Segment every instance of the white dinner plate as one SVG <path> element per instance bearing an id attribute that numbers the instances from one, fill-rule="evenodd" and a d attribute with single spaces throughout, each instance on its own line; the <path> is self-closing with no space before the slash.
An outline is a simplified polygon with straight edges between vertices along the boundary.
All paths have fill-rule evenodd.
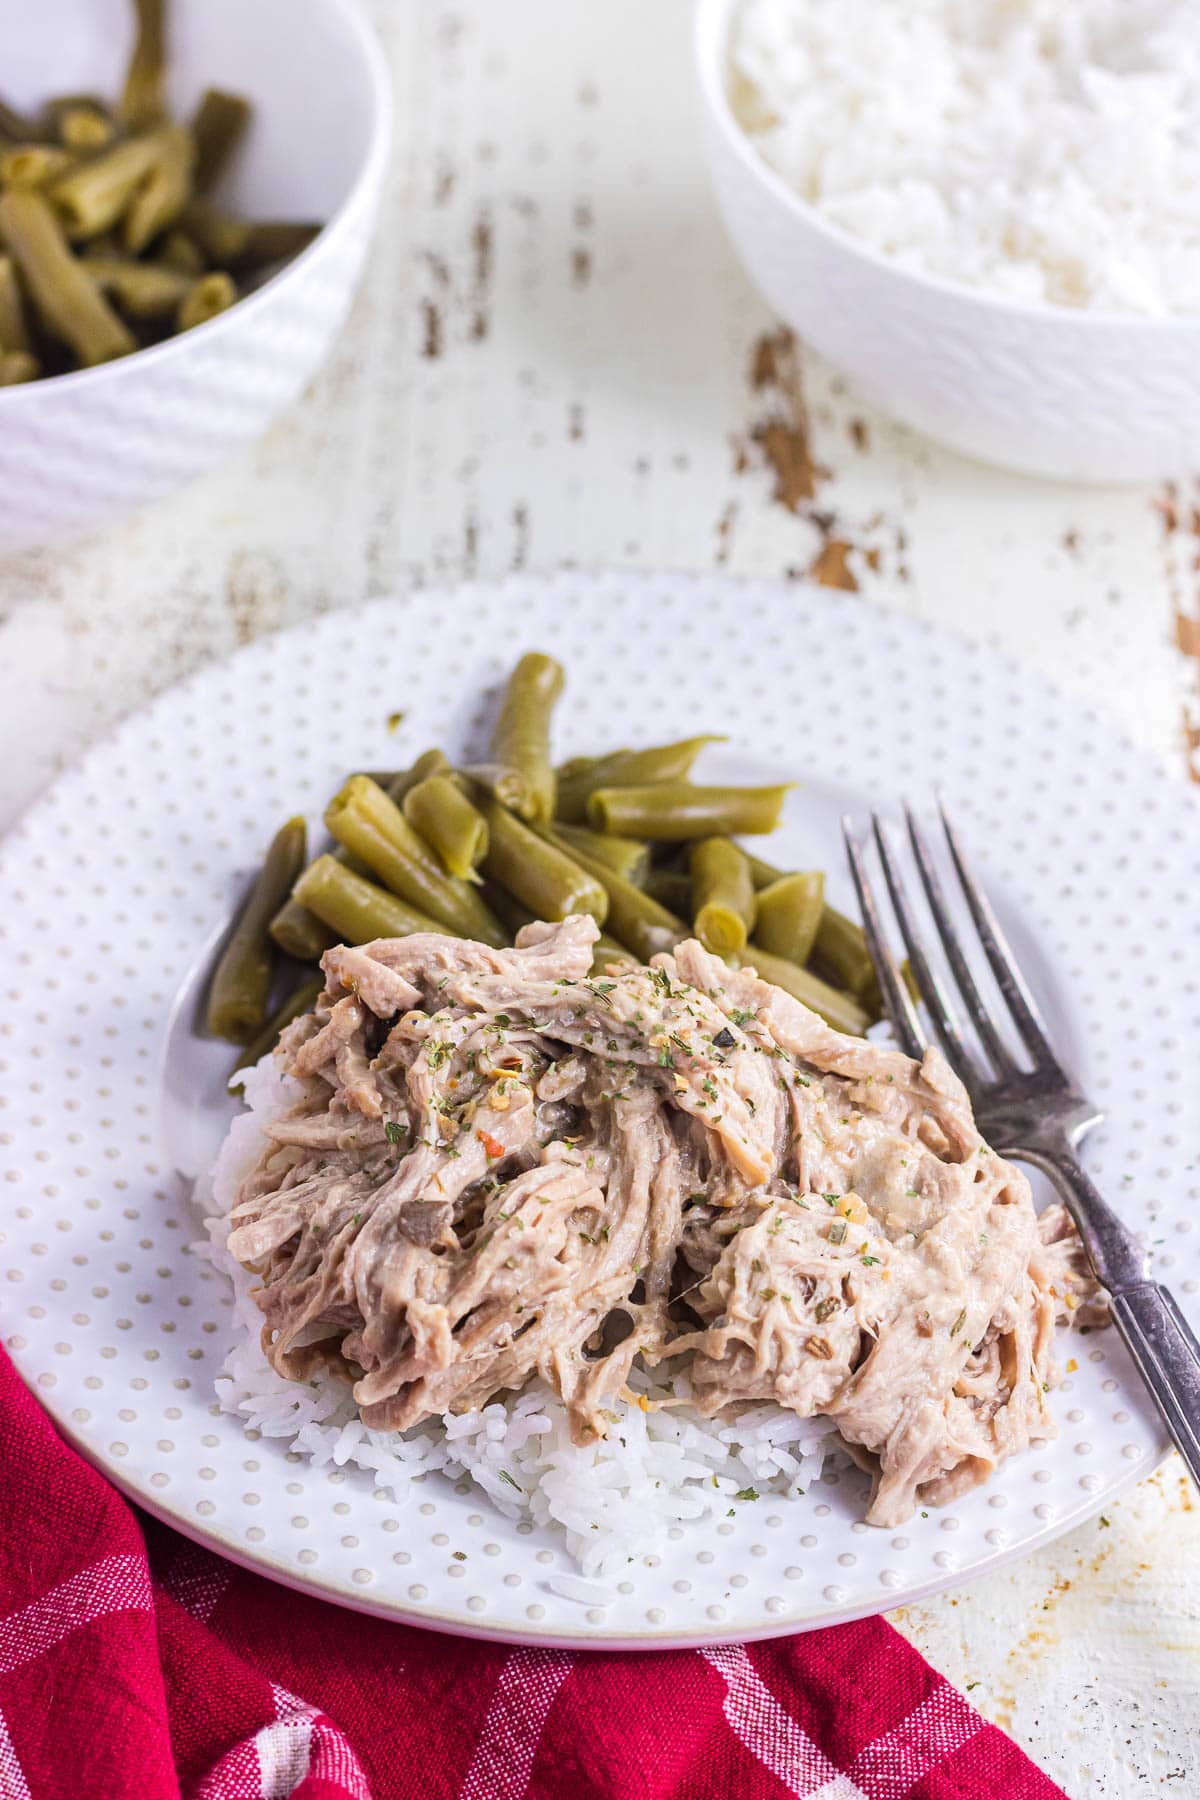
<path id="1" fill-rule="evenodd" d="M 562 754 L 721 729 L 731 736 L 722 768 L 799 778 L 772 859 L 829 870 L 832 898 L 848 903 L 837 816 L 944 791 L 1086 1090 L 1110 1115 L 1085 1152 L 1095 1178 L 1155 1246 L 1157 1269 L 1200 1325 L 1196 1150 L 1187 1133 L 1200 1045 L 1196 958 L 1200 807 L 1107 723 L 991 651 L 824 589 L 615 572 L 426 590 L 263 640 L 169 692 L 92 751 L 29 812 L 0 848 L 0 1194 L 0 1301 L 4 1339 L 20 1370 L 71 1442 L 151 1512 L 248 1566 L 327 1599 L 419 1623 L 504 1639 L 604 1647 L 688 1644 L 792 1632 L 910 1601 L 1020 1554 L 1070 1528 L 1156 1464 L 1165 1439 L 1114 1332 L 1062 1338 L 1069 1375 L 1053 1400 L 1061 1437 L 1014 1460 L 987 1486 L 894 1532 L 864 1527 L 858 1477 L 827 1478 L 802 1498 L 767 1498 L 683 1528 L 612 1583 L 608 1605 L 586 1604 L 555 1591 L 572 1564 L 561 1539 L 502 1518 L 471 1485 L 429 1475 L 402 1508 L 357 1470 L 319 1470 L 215 1408 L 212 1385 L 231 1338 L 226 1281 L 187 1250 L 198 1233 L 187 1180 L 226 1122 L 220 1087 L 229 1052 L 191 1035 L 195 974 L 273 829 L 298 808 L 315 818 L 348 770 L 402 764 L 429 744 L 478 753 L 498 685 L 524 647 L 553 650 L 569 671 L 557 732 Z"/>

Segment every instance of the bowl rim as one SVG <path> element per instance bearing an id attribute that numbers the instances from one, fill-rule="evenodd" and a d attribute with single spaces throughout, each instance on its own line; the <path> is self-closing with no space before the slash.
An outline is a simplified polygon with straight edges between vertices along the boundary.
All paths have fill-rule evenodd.
<path id="1" fill-rule="evenodd" d="M 1075 308 L 1048 301 L 1024 302 L 935 274 L 910 269 L 823 216 L 816 207 L 804 199 L 762 156 L 733 113 L 724 77 L 728 62 L 728 42 L 733 13 L 742 0 L 698 0 L 694 17 L 692 45 L 701 94 L 709 114 L 735 158 L 797 222 L 824 237 L 832 245 L 874 271 L 917 290 L 925 289 L 964 307 L 972 306 L 998 317 L 1056 328 L 1078 328 L 1099 334 L 1121 331 L 1144 338 L 1173 332 L 1186 340 L 1200 334 L 1200 314 L 1155 316 L 1102 309 Z"/>
<path id="2" fill-rule="evenodd" d="M 345 197 L 306 247 L 265 282 L 216 317 L 186 331 L 107 362 L 0 389 L 0 410 L 36 403 L 37 396 L 51 391 L 55 395 L 101 382 L 123 379 L 123 372 L 184 357 L 196 342 L 208 343 L 215 334 L 232 330 L 252 309 L 257 311 L 320 253 L 368 192 L 382 181 L 391 143 L 394 110 L 391 77 L 379 39 L 356 0 L 319 0 L 339 16 L 368 76 L 372 124 L 365 154 Z"/>

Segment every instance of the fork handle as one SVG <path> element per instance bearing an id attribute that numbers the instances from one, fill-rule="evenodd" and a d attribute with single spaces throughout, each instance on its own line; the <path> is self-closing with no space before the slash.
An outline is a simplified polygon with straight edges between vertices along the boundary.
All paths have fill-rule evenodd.
<path id="1" fill-rule="evenodd" d="M 1172 1437 L 1195 1482 L 1200 1488 L 1200 1346 L 1170 1293 L 1159 1284 L 1147 1281 L 1114 1294 L 1111 1299 L 1112 1314 Z"/>

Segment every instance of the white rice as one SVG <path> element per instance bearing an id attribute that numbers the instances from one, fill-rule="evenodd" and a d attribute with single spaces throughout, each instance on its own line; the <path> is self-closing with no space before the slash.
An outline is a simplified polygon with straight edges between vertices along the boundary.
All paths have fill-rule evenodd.
<path id="1" fill-rule="evenodd" d="M 563 1539 L 583 1576 L 559 1575 L 554 1591 L 589 1606 L 613 1596 L 593 1579 L 656 1547 L 671 1527 L 736 1512 L 769 1494 L 802 1496 L 832 1459 L 844 1467 L 849 1461 L 827 1419 L 803 1419 L 775 1405 L 757 1403 L 728 1421 L 707 1420 L 689 1406 L 686 1376 L 669 1384 L 636 1370 L 630 1385 L 647 1399 L 650 1410 L 618 1401 L 610 1434 L 603 1443 L 585 1449 L 571 1443 L 565 1405 L 539 1380 L 514 1397 L 467 1414 L 448 1414 L 401 1434 L 371 1431 L 363 1423 L 346 1384 L 327 1371 L 304 1383 L 286 1380 L 270 1368 L 260 1348 L 261 1315 L 252 1297 L 253 1279 L 224 1249 L 225 1219 L 239 1181 L 258 1158 L 263 1142 L 259 1124 L 285 1108 L 300 1091 L 267 1057 L 246 1077 L 245 1096 L 249 1109 L 235 1118 L 209 1179 L 197 1189 L 210 1237 L 194 1249 L 230 1278 L 234 1290 L 237 1339 L 214 1385 L 219 1405 L 265 1437 L 282 1439 L 318 1467 L 353 1465 L 368 1472 L 400 1504 L 414 1496 L 414 1482 L 428 1473 L 470 1479 L 499 1511 L 514 1521 L 527 1520 Z"/>
<path id="2" fill-rule="evenodd" d="M 1020 300 L 1152 315 L 1200 312 L 1200 14 L 1194 0 L 742 0 L 731 39 L 735 107 L 764 158 L 823 216 L 907 267 Z"/>

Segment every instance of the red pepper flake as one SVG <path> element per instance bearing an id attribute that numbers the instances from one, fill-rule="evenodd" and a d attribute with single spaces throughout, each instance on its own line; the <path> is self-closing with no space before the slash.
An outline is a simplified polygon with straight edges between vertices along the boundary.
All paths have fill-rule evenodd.
<path id="1" fill-rule="evenodd" d="M 477 1128 L 476 1136 L 483 1146 L 487 1155 L 491 1159 L 497 1159 L 505 1155 L 505 1146 L 485 1131 Z"/>

